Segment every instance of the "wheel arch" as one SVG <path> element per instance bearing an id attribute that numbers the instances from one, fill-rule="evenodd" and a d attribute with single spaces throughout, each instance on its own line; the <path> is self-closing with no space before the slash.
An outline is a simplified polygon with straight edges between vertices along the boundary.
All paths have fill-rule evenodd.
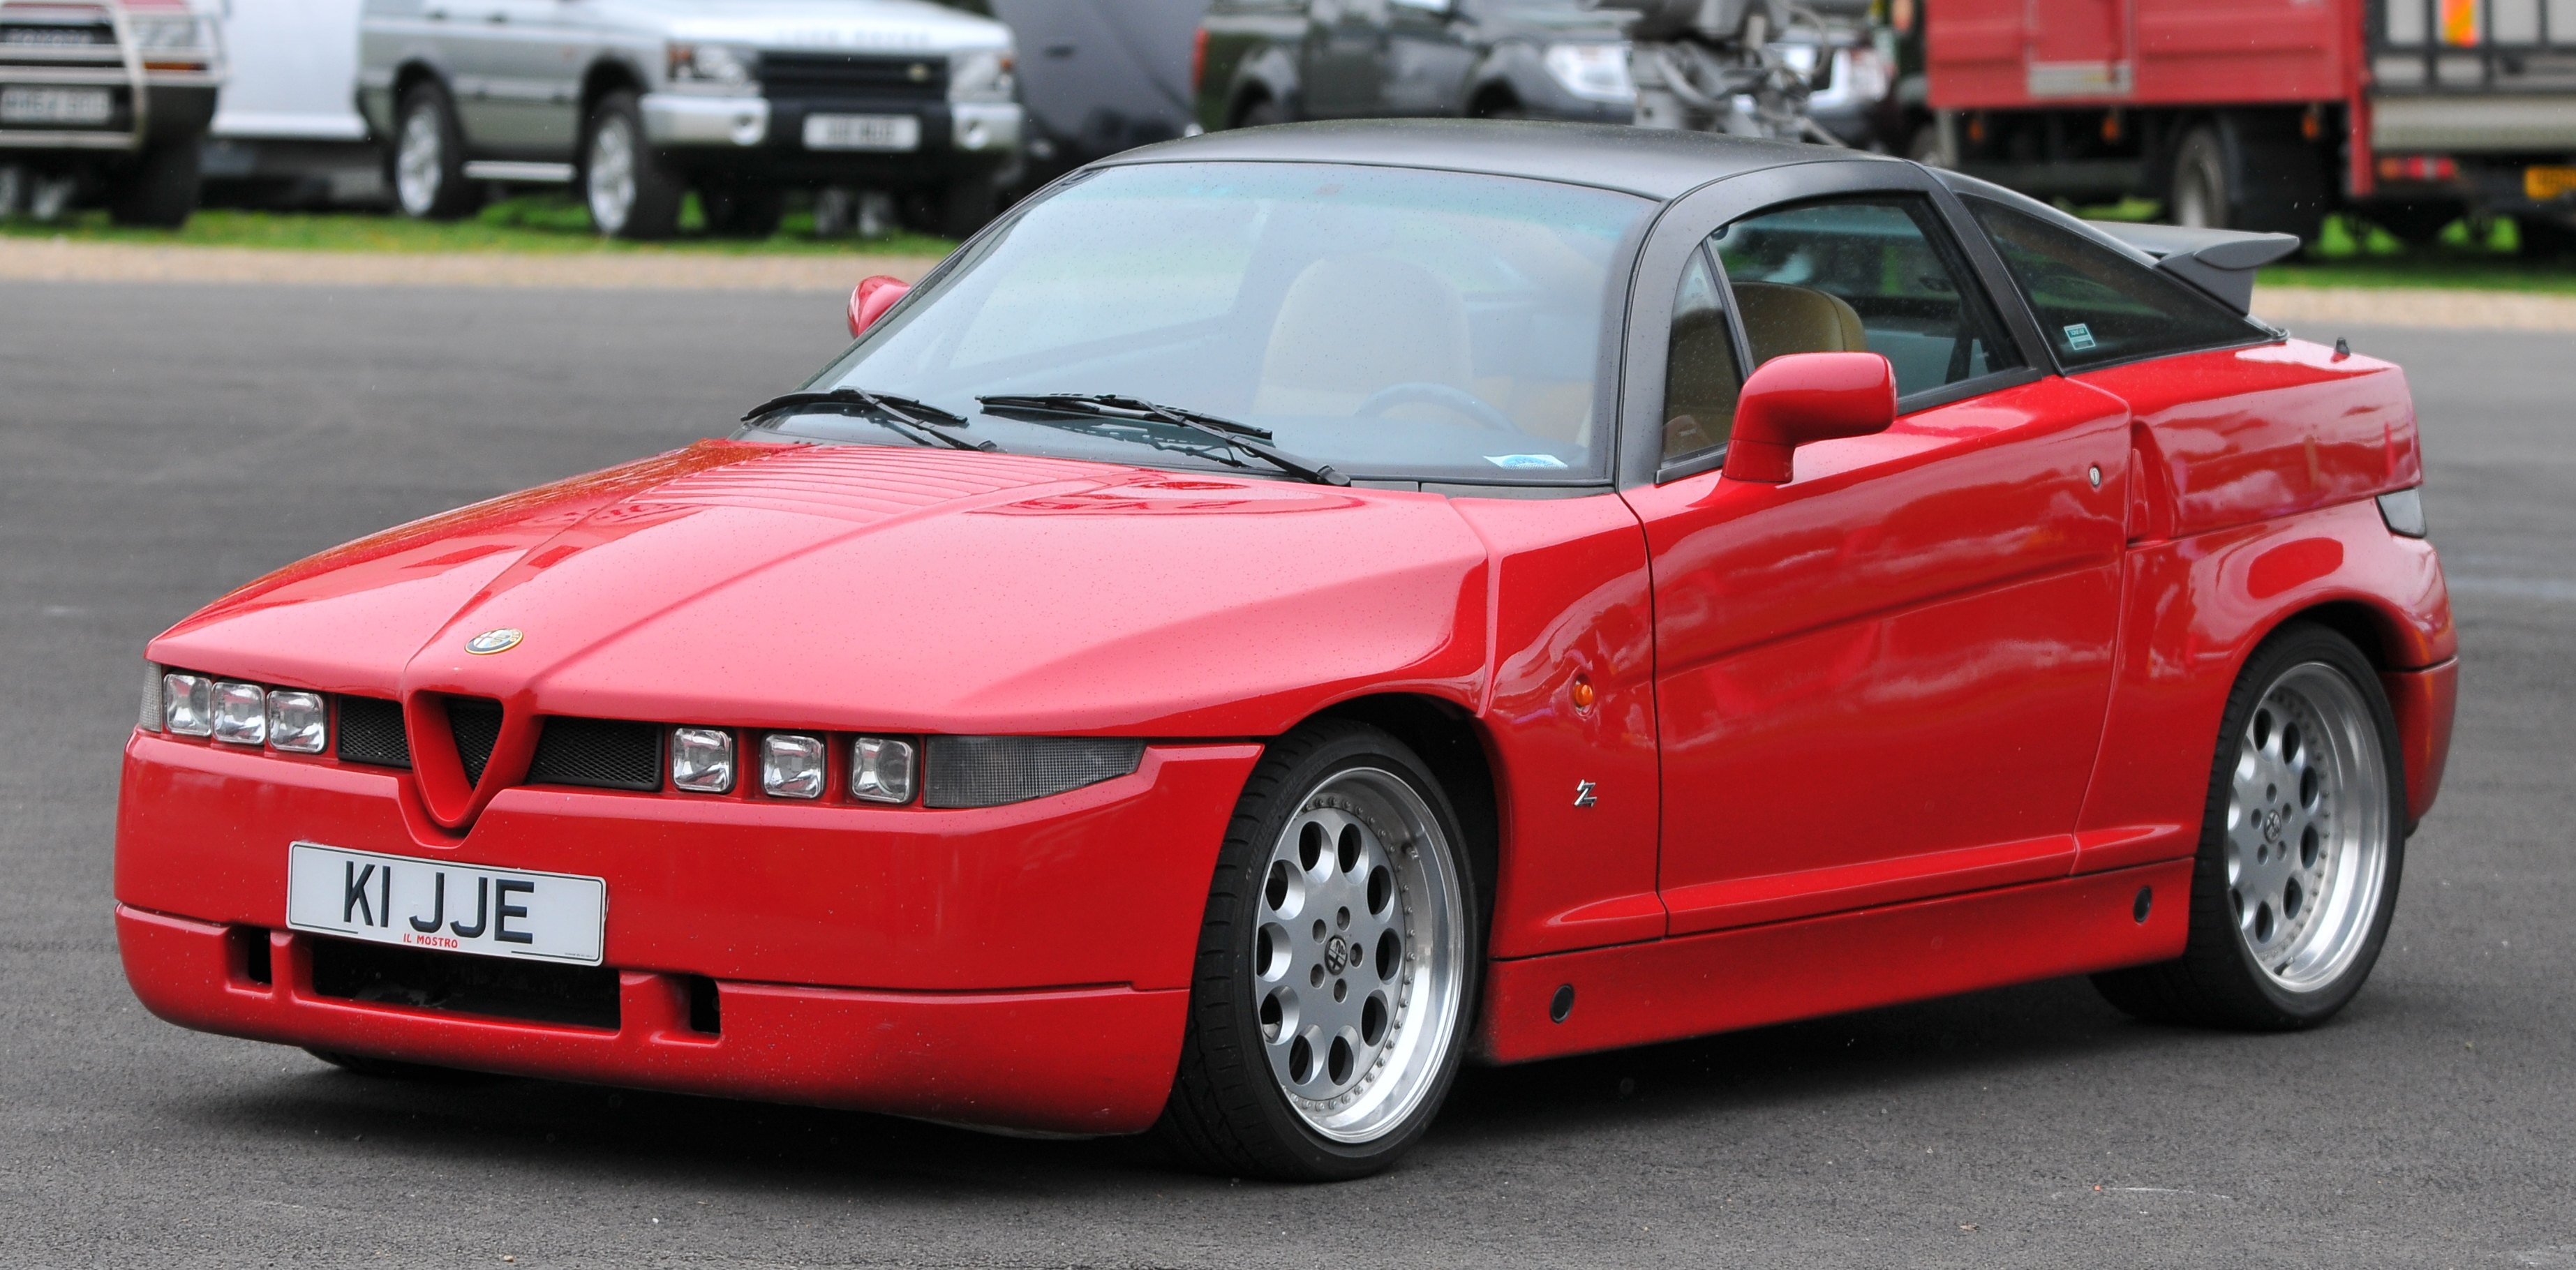
<path id="1" fill-rule="evenodd" d="M 594 61 L 584 72 L 579 98 L 580 119 L 586 121 L 601 98 L 611 92 L 623 89 L 641 94 L 647 87 L 644 75 L 636 68 L 622 59 L 614 56 L 603 56 Z"/>
<path id="2" fill-rule="evenodd" d="M 1480 898 L 1489 905 L 1499 882 L 1496 873 L 1500 848 L 1499 811 L 1490 742 L 1481 723 L 1455 703 L 1423 694 L 1395 692 L 1356 697 L 1333 704 L 1307 720 L 1345 719 L 1378 727 L 1405 743 L 1429 767 L 1453 806 L 1486 894 Z"/>
<path id="3" fill-rule="evenodd" d="M 391 84 L 391 105 L 396 114 L 394 129 L 400 129 L 399 113 L 403 97 L 415 87 L 424 82 L 433 83 L 453 99 L 454 91 L 444 70 L 423 56 L 415 55 L 405 59 L 396 69 Z"/>

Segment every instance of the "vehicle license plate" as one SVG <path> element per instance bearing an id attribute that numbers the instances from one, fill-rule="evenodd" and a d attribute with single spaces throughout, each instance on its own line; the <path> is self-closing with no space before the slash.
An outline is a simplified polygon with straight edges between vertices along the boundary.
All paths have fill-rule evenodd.
<path id="1" fill-rule="evenodd" d="M 806 116 L 803 126 L 803 145 L 810 150 L 875 151 L 887 152 L 914 151 L 920 146 L 920 120 L 910 115 L 860 115 L 814 114 Z"/>
<path id="2" fill-rule="evenodd" d="M 103 125 L 111 119 L 112 99 L 109 90 L 96 88 L 70 88 L 10 86 L 0 90 L 0 124 Z"/>
<path id="3" fill-rule="evenodd" d="M 2526 196 L 2535 201 L 2545 201 L 2576 191 L 2576 167 L 2564 166 L 2532 166 L 2526 168 L 2525 177 Z"/>
<path id="4" fill-rule="evenodd" d="M 425 949 L 594 965 L 602 962 L 606 897 L 603 878 L 461 865 L 354 851 L 298 841 L 291 846 L 287 925 L 298 930 Z"/>

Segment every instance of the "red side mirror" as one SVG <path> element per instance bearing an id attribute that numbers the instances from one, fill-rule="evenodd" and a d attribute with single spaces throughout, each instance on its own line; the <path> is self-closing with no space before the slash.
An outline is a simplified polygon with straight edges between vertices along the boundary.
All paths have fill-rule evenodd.
<path id="1" fill-rule="evenodd" d="M 1723 474 L 1730 480 L 1786 484 L 1793 476 L 1792 454 L 1798 446 L 1824 440 L 1873 434 L 1890 427 L 1896 415 L 1896 389 L 1889 360 L 1875 353 L 1833 352 L 1782 355 L 1762 364 L 1746 379 L 1739 398 Z"/>
<path id="2" fill-rule="evenodd" d="M 910 290 L 910 284 L 891 276 L 878 275 L 867 277 L 858 283 L 850 298 L 847 315 L 850 334 L 854 339 L 860 335 Z"/>

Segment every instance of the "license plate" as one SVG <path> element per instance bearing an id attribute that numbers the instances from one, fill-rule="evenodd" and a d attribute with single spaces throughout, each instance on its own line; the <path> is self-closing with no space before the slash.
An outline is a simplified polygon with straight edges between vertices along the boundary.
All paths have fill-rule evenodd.
<path id="1" fill-rule="evenodd" d="M 596 965 L 603 960 L 605 881 L 594 877 L 470 866 L 354 851 L 301 842 L 291 845 L 287 925 L 298 930 L 423 949 Z"/>
<path id="2" fill-rule="evenodd" d="M 917 117 L 906 115 L 860 115 L 815 114 L 806 116 L 803 126 L 803 144 L 809 150 L 822 150 L 899 152 L 917 150 L 920 144 L 920 122 Z"/>
<path id="3" fill-rule="evenodd" d="M 12 86 L 0 90 L 0 124 L 103 125 L 111 119 L 113 98 L 107 89 Z"/>
<path id="4" fill-rule="evenodd" d="M 2576 167 L 2564 166 L 2532 166 L 2525 169 L 2526 196 L 2535 201 L 2546 201 L 2576 191 Z"/>

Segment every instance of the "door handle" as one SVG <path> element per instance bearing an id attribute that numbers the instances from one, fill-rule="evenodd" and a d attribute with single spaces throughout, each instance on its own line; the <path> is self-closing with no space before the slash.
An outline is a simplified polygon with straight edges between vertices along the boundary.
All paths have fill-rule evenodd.
<path id="1" fill-rule="evenodd" d="M 448 13 L 445 9 L 428 9 L 425 14 L 426 21 L 447 21 Z"/>
<path id="2" fill-rule="evenodd" d="M 506 25 L 509 21 L 508 13 L 504 12 L 495 12 L 487 16 L 486 23 L 498 25 Z"/>

